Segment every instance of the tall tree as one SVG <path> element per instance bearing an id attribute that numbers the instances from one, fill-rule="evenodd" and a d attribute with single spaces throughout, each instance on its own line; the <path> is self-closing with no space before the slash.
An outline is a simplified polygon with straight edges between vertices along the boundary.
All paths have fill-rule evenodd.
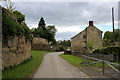
<path id="1" fill-rule="evenodd" d="M 65 47 L 70 47 L 71 45 L 71 41 L 69 40 L 64 40 L 60 42 L 59 45 L 61 45 Z"/>
<path id="2" fill-rule="evenodd" d="M 54 25 L 52 25 L 46 26 L 46 25 L 45 21 L 43 17 L 42 16 L 38 24 L 38 28 L 32 29 L 32 32 L 35 37 L 39 37 L 47 39 L 50 43 L 51 41 L 53 45 L 54 44 L 56 43 L 55 36 L 56 31 L 57 31 Z"/>
<path id="3" fill-rule="evenodd" d="M 115 29 L 115 40 L 116 42 L 120 42 L 120 29 Z"/>
<path id="4" fill-rule="evenodd" d="M 46 29 L 47 29 L 54 37 L 57 30 L 54 25 L 49 25 L 49 27 L 48 25 Z"/>
<path id="5" fill-rule="evenodd" d="M 51 25 L 47 26 L 46 30 L 47 34 L 46 32 L 48 41 L 50 41 L 54 43 L 52 44 L 56 43 L 55 36 L 56 31 L 57 31 L 54 25 Z"/>
<path id="6" fill-rule="evenodd" d="M 104 43 L 103 42 L 104 46 L 112 45 L 110 44 L 114 42 L 113 37 L 113 32 L 108 31 L 104 33 L 104 35 L 103 39 Z M 115 34 L 115 42 L 120 42 L 120 29 L 115 29 L 114 36 Z"/>
<path id="7" fill-rule="evenodd" d="M 39 22 L 38 27 L 38 28 L 42 28 L 43 30 L 47 29 L 45 27 L 46 25 L 43 17 L 42 16 Z"/>

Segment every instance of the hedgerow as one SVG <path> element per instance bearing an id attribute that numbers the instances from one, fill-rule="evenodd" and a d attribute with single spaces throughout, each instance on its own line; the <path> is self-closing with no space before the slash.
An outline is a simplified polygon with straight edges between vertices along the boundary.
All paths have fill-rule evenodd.
<path id="1" fill-rule="evenodd" d="M 109 47 L 100 48 L 102 49 L 97 49 L 92 52 L 94 54 L 103 54 L 108 55 L 109 54 L 120 55 L 120 46 L 107 46 Z"/>

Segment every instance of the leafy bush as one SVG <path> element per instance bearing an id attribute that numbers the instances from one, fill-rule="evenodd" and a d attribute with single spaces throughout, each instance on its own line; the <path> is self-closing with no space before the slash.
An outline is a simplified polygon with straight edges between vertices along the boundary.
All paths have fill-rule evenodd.
<path id="1" fill-rule="evenodd" d="M 25 21 L 25 15 L 24 15 L 20 12 L 16 10 L 17 11 L 13 11 L 13 13 L 16 17 L 18 22 L 20 23 L 24 21 Z"/>
<path id="2" fill-rule="evenodd" d="M 103 45 L 106 46 L 115 45 L 113 44 L 114 40 L 113 35 L 114 37 L 113 32 L 109 31 L 106 31 L 103 38 Z M 115 42 L 120 42 L 120 29 L 115 29 Z"/>
<path id="3" fill-rule="evenodd" d="M 34 37 L 39 37 L 47 39 L 49 42 L 53 42 L 50 44 L 55 44 L 56 43 L 55 36 L 56 31 L 55 26 L 48 26 L 46 27 L 45 28 L 45 29 L 40 28 L 36 28 L 32 29 L 32 34 L 33 32 Z"/>
<path id="4" fill-rule="evenodd" d="M 17 34 L 22 35 L 23 35 L 24 31 L 22 27 L 22 26 L 9 16 L 5 13 L 3 13 L 2 16 L 2 31 L 3 35 L 11 35 L 9 36 Z"/>
<path id="5" fill-rule="evenodd" d="M 8 13 L 3 12 L 2 15 L 2 35 L 6 37 L 8 36 L 12 36 L 19 35 L 25 36 L 26 40 L 28 39 L 32 40 L 32 35 L 29 28 L 27 26 L 23 21 L 22 24 L 21 24 L 10 16 L 9 17 Z"/>
<path id="6" fill-rule="evenodd" d="M 103 54 L 108 55 L 109 54 L 120 55 L 119 51 L 120 53 L 120 46 L 110 46 L 108 47 L 104 47 L 100 49 L 97 49 L 92 52 L 94 54 Z"/>
<path id="7" fill-rule="evenodd" d="M 60 51 L 65 51 L 66 49 L 64 47 L 60 47 Z"/>
<path id="8" fill-rule="evenodd" d="M 27 26 L 26 24 L 22 24 L 22 28 L 24 29 L 24 35 L 27 41 L 27 39 L 28 39 L 32 41 L 33 37 L 33 35 L 32 35 L 30 30 Z"/>

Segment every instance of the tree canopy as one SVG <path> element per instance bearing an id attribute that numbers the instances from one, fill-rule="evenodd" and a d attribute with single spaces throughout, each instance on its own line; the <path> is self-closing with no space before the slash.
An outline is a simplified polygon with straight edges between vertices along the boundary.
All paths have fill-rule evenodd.
<path id="1" fill-rule="evenodd" d="M 71 41 L 69 40 L 64 40 L 59 42 L 58 43 L 58 44 L 63 46 L 66 47 L 70 47 L 71 45 Z"/>
<path id="2" fill-rule="evenodd" d="M 47 28 L 45 28 L 46 24 L 43 17 L 42 16 L 39 22 L 38 27 L 39 28 L 40 28 L 44 30 Z"/>
<path id="3" fill-rule="evenodd" d="M 111 45 L 111 44 L 113 41 L 113 32 L 107 31 L 104 33 L 103 42 L 104 40 L 104 46 L 106 46 Z M 120 42 L 120 29 L 115 29 L 115 42 Z"/>
<path id="4" fill-rule="evenodd" d="M 51 25 L 47 26 L 46 25 L 45 21 L 43 17 L 42 16 L 38 24 L 38 28 L 34 28 L 33 27 L 32 32 L 35 37 L 39 37 L 47 39 L 50 43 L 51 41 L 53 45 L 54 44 L 56 43 L 55 36 L 57 29 L 56 31 L 55 25 Z"/>

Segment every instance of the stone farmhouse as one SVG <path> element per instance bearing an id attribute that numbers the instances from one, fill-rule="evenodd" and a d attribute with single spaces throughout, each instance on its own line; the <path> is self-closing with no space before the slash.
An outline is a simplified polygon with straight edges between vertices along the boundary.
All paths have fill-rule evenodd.
<path id="1" fill-rule="evenodd" d="M 93 21 L 89 21 L 89 26 L 87 27 L 82 31 L 73 37 L 71 39 L 71 50 L 75 51 L 86 52 L 91 52 L 91 49 L 98 48 L 102 47 L 103 43 L 102 42 L 102 34 L 103 32 L 93 25 Z"/>

